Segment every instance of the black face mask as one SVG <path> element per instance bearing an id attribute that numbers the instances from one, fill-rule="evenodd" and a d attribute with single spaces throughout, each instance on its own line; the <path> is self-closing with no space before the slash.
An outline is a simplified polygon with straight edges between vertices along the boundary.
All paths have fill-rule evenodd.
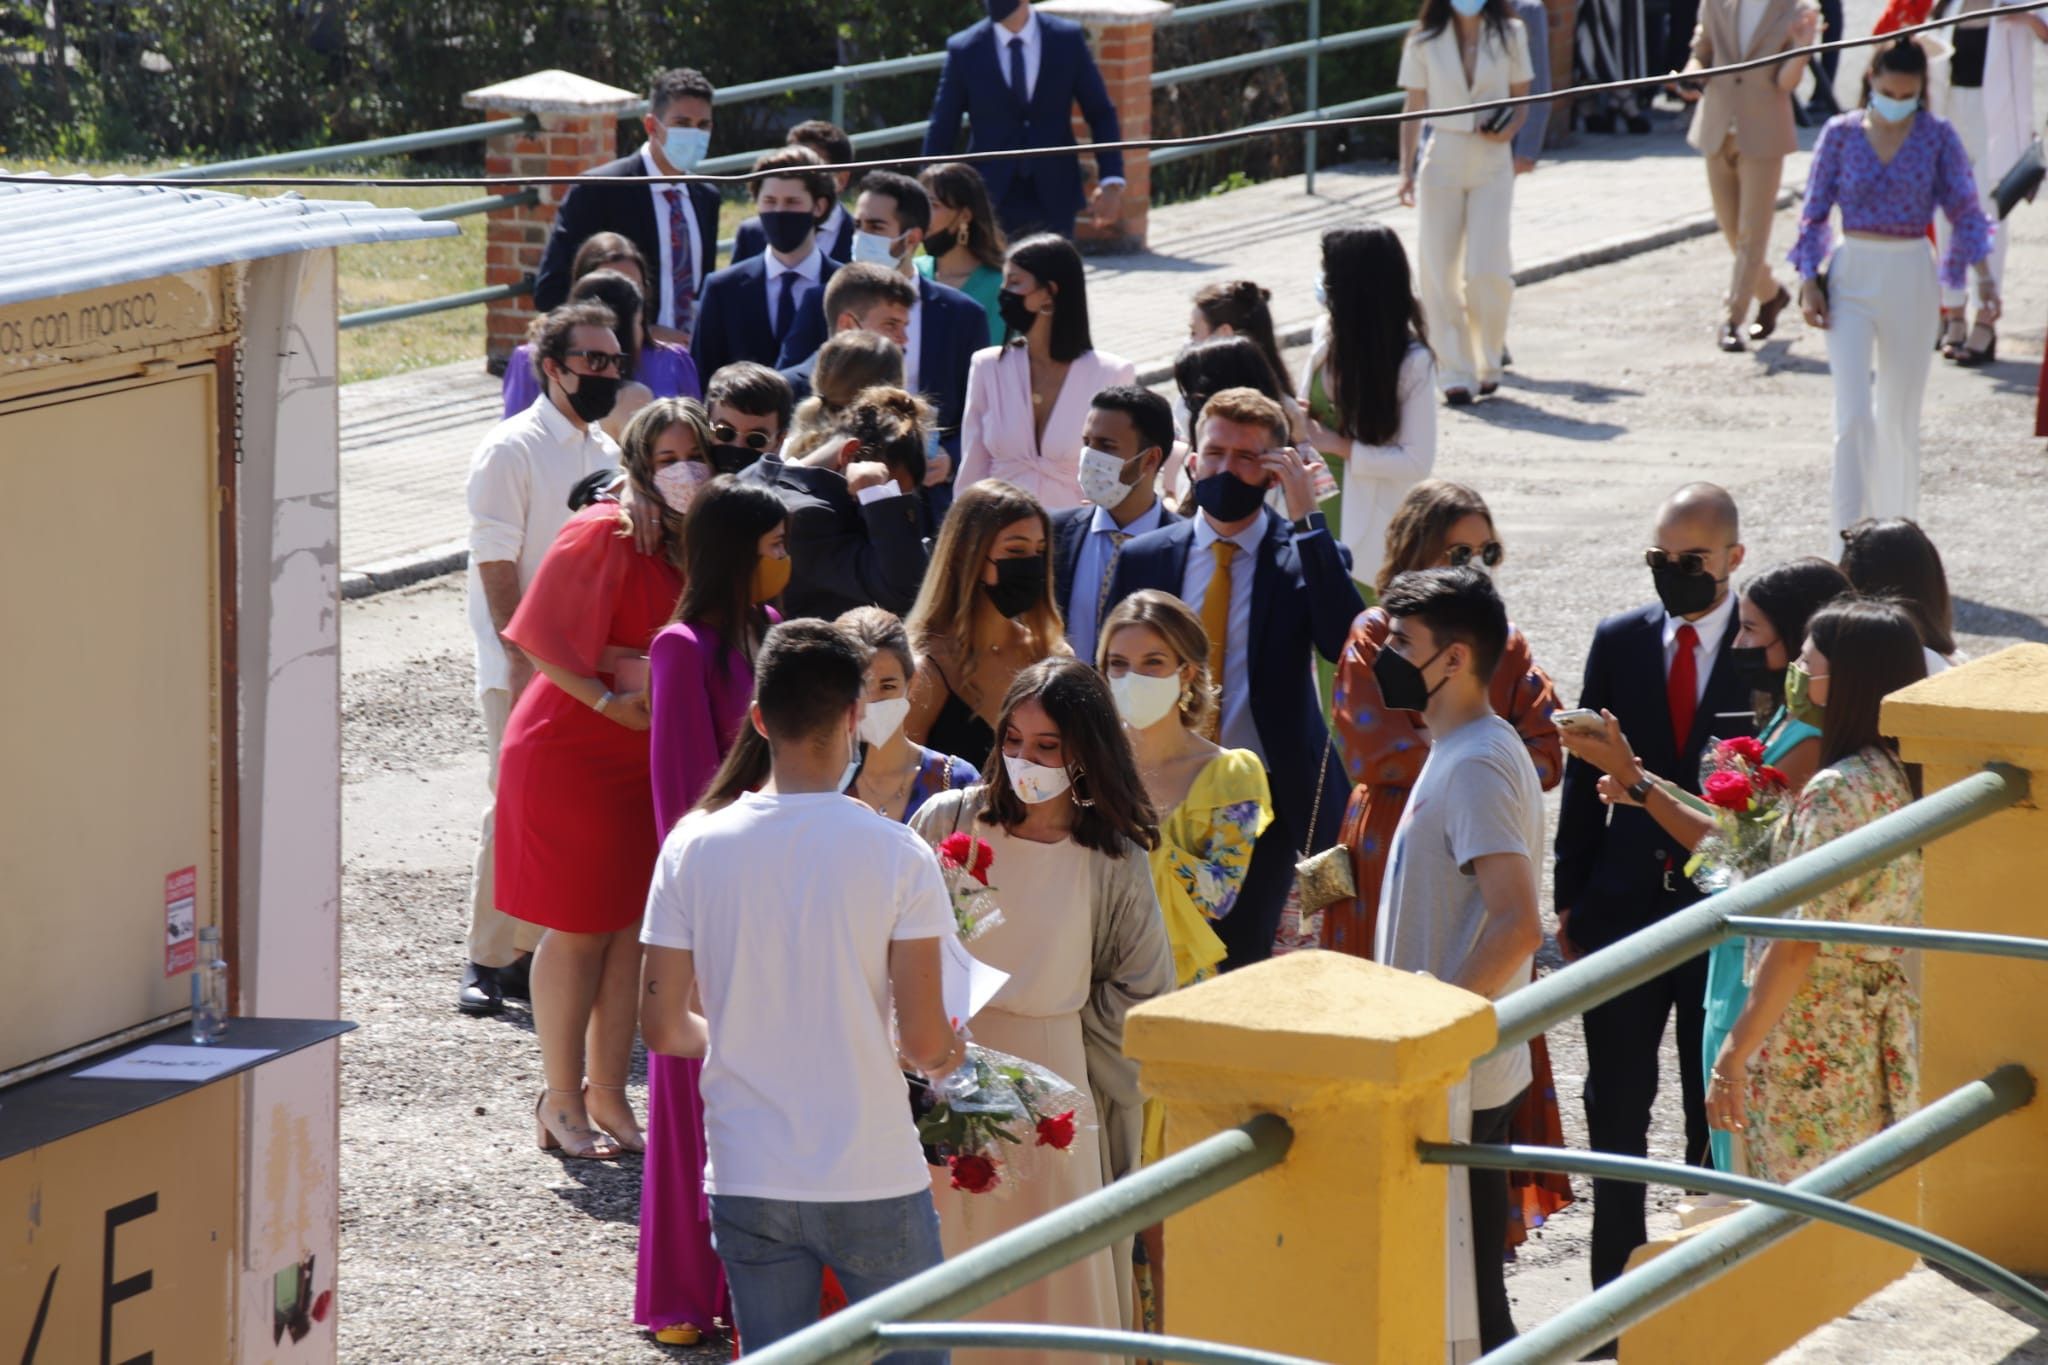
<path id="1" fill-rule="evenodd" d="M 1042 556 L 995 560 L 997 582 L 992 585 L 984 583 L 982 589 L 994 607 L 1005 617 L 1014 619 L 1021 616 L 1044 597 L 1046 581 L 1045 563 Z"/>
<path id="2" fill-rule="evenodd" d="M 1024 295 L 1008 289 L 1002 289 L 998 295 L 998 311 L 1001 320 L 1010 331 L 1021 335 L 1029 332 L 1039 316 L 1026 305 Z"/>
<path id="3" fill-rule="evenodd" d="M 1416 712 L 1424 711 L 1436 689 L 1426 685 L 1423 670 L 1443 654 L 1442 648 L 1420 667 L 1383 644 L 1374 660 L 1373 673 L 1381 688 L 1384 704 L 1390 708 Z"/>
<path id="4" fill-rule="evenodd" d="M 596 423 L 609 414 L 615 404 L 621 381 L 615 377 L 577 373 L 576 378 L 577 388 L 566 394 L 571 408 L 579 419 L 587 424 Z"/>
<path id="5" fill-rule="evenodd" d="M 933 258 L 943 257 L 960 244 L 961 236 L 958 227 L 951 227 L 929 234 L 924 241 L 925 250 Z"/>
<path id="6" fill-rule="evenodd" d="M 737 474 L 757 461 L 761 453 L 745 445 L 727 444 L 714 444 L 709 448 L 708 457 L 709 463 L 716 474 L 727 475 Z"/>
<path id="7" fill-rule="evenodd" d="M 1021 0 L 984 0 L 986 10 L 991 21 L 1000 24 L 1014 13 Z"/>
<path id="8" fill-rule="evenodd" d="M 816 228 L 817 220 L 810 212 L 801 210 L 762 211 L 758 216 L 767 244 L 775 250 L 786 255 L 795 252 Z"/>
<path id="9" fill-rule="evenodd" d="M 1669 615 L 1683 617 L 1706 611 L 1714 604 L 1719 584 L 1709 571 L 1690 574 L 1682 572 L 1676 565 L 1662 563 L 1652 567 L 1653 583 L 1659 599 Z"/>
<path id="10" fill-rule="evenodd" d="M 1244 481 L 1227 469 L 1198 480 L 1194 486 L 1196 504 L 1216 521 L 1227 524 L 1245 520 L 1264 504 L 1265 488 Z"/>
<path id="11" fill-rule="evenodd" d="M 1773 668 L 1767 663 L 1767 648 L 1732 646 L 1727 652 L 1727 657 L 1746 687 L 1754 692 L 1765 693 L 1782 701 L 1786 669 Z"/>

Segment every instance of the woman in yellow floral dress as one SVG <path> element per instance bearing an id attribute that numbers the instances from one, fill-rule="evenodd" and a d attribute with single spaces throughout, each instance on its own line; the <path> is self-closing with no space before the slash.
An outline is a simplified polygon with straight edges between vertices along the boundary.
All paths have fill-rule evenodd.
<path id="1" fill-rule="evenodd" d="M 1273 818 L 1266 772 L 1260 758 L 1249 750 L 1225 750 L 1204 736 L 1219 703 L 1208 665 L 1209 640 L 1198 617 L 1179 600 L 1160 591 L 1142 590 L 1123 600 L 1102 625 L 1098 665 L 1107 678 L 1149 799 L 1160 814 L 1159 842 L 1150 854 L 1151 874 L 1175 959 L 1176 985 L 1180 989 L 1214 975 L 1226 949 L 1211 925 L 1231 912 L 1241 890 L 1256 842 Z M 1161 1330 L 1164 1318 L 1163 1230 L 1156 1226 L 1140 1234 L 1138 1286 L 1146 1329 Z M 1146 1101 L 1143 1158 L 1148 1163 L 1164 1155 L 1164 1113 L 1157 1101 Z"/>
<path id="2" fill-rule="evenodd" d="M 1750 994 L 1713 1067 L 1705 1103 L 1711 1127 L 1744 1133 L 1753 1174 L 1786 1183 L 1898 1121 L 1917 1107 L 1917 999 L 1896 949 L 1785 940 L 1753 952 Z M 1787 672 L 1786 703 L 1793 718 L 1821 728 L 1820 769 L 1808 781 L 1778 833 L 1778 861 L 1807 853 L 1911 802 L 1916 782 L 1878 730 L 1882 698 L 1926 675 L 1919 636 L 1909 616 L 1889 602 L 1839 601 L 1812 616 L 1804 651 Z M 1922 855 L 1916 850 L 1830 890 L 1792 911 L 1788 918 L 1886 925 L 1918 925 L 1922 914 Z"/>

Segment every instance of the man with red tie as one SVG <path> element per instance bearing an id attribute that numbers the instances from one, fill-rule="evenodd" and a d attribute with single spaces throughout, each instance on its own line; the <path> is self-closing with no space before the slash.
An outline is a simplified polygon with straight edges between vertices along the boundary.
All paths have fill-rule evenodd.
<path id="1" fill-rule="evenodd" d="M 1697 794 L 1701 752 L 1711 741 L 1754 731 L 1753 699 L 1728 654 L 1738 630 L 1730 581 L 1744 559 L 1736 504 L 1726 489 L 1696 482 L 1674 492 L 1658 513 L 1654 546 L 1645 552 L 1659 602 L 1609 618 L 1598 627 L 1585 666 L 1580 706 L 1611 711 L 1646 767 Z M 1566 764 L 1556 842 L 1555 893 L 1560 950 L 1569 958 L 1603 948 L 1699 899 L 1682 866 L 1689 855 L 1636 805 L 1605 806 L 1596 791 L 1600 771 L 1575 758 Z M 1584 1097 L 1592 1149 L 1643 1157 L 1659 1075 L 1659 1051 L 1667 1022 L 1675 1012 L 1688 1162 L 1703 1164 L 1708 1152 L 1701 1051 L 1707 964 L 1704 954 L 1585 1013 L 1588 1066 Z M 1643 1186 L 1596 1179 L 1591 1270 L 1595 1287 L 1620 1275 L 1633 1249 L 1646 1239 Z"/>

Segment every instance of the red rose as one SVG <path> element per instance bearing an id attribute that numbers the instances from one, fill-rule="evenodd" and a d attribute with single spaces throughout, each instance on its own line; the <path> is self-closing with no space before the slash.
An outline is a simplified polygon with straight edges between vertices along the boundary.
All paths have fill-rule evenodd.
<path id="1" fill-rule="evenodd" d="M 972 845 L 978 841 L 972 836 L 963 832 L 955 832 L 945 837 L 938 846 L 939 857 L 945 865 L 953 867 L 966 867 L 972 854 Z"/>
<path id="2" fill-rule="evenodd" d="M 1779 787 L 1789 787 L 1789 777 L 1776 767 L 1769 765 L 1762 765 L 1758 771 L 1758 775 L 1764 782 Z"/>
<path id="3" fill-rule="evenodd" d="M 1704 795 L 1712 805 L 1735 812 L 1747 812 L 1754 794 L 1754 786 L 1746 775 L 1734 772 L 1722 772 L 1708 776 L 1704 784 Z"/>
<path id="4" fill-rule="evenodd" d="M 952 1188 L 975 1194 L 985 1193 L 995 1188 L 999 1182 L 999 1168 L 995 1162 L 979 1155 L 963 1154 L 949 1158 Z"/>
<path id="5" fill-rule="evenodd" d="M 1060 1115 L 1040 1119 L 1036 1125 L 1037 1145 L 1050 1147 L 1060 1150 L 1067 1150 L 1075 1138 L 1075 1111 L 1070 1110 Z"/>
<path id="6" fill-rule="evenodd" d="M 1718 748 L 1723 755 L 1740 759 L 1752 765 L 1760 764 L 1763 759 L 1764 750 L 1759 741 L 1749 736 L 1739 736 L 1720 741 Z"/>
<path id="7" fill-rule="evenodd" d="M 987 841 L 977 837 L 971 840 L 973 848 L 970 872 L 985 887 L 988 883 L 988 872 L 993 863 L 994 853 L 992 845 Z"/>

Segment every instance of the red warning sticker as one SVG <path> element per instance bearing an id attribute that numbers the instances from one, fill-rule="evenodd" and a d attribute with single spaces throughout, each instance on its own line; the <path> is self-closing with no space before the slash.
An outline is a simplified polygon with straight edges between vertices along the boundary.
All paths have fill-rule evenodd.
<path id="1" fill-rule="evenodd" d="M 196 867 L 188 867 L 167 875 L 165 879 L 165 903 L 166 937 L 165 976 L 174 976 L 192 969 L 196 959 Z"/>

